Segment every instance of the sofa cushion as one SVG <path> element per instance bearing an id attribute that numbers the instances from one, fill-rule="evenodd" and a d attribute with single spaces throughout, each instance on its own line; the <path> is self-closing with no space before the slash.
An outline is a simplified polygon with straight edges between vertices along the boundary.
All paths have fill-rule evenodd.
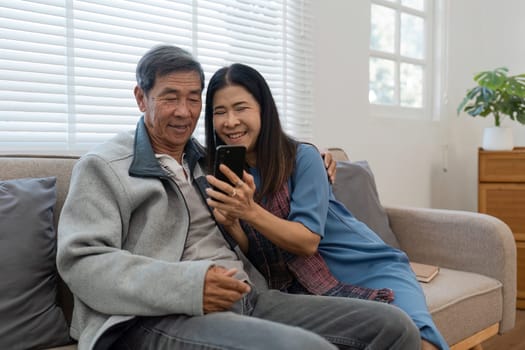
<path id="1" fill-rule="evenodd" d="M 56 249 L 56 235 L 53 223 L 53 210 L 56 200 L 55 177 L 28 178 L 0 181 L 0 277 L 0 349 L 29 349 L 56 346 L 70 343 L 67 324 L 62 311 L 56 304 L 57 288 L 57 275 L 55 263 Z"/>
<path id="2" fill-rule="evenodd" d="M 395 236 L 390 227 L 387 214 L 380 202 L 373 174 L 367 161 L 358 161 L 354 162 L 346 161 L 337 161 L 337 177 L 333 187 L 334 194 L 338 200 L 346 206 L 355 217 L 366 224 L 384 240 L 388 244 L 399 249 L 399 244 Z"/>
<path id="3" fill-rule="evenodd" d="M 441 268 L 437 276 L 429 283 L 421 283 L 429 309 L 434 321 L 442 334 L 449 344 L 454 344 L 462 340 L 466 334 L 473 334 L 494 324 L 501 320 L 503 310 L 502 299 L 502 285 L 499 281 L 489 277 L 474 273 L 445 268 Z"/>

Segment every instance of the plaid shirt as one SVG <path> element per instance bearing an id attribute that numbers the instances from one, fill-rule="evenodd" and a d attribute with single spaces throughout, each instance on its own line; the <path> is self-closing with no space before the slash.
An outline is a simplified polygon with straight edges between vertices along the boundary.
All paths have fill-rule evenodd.
<path id="1" fill-rule="evenodd" d="M 311 256 L 297 256 L 278 247 L 270 241 L 262 234 L 244 222 L 240 222 L 248 238 L 249 246 L 247 256 L 254 265 L 265 277 L 270 288 L 293 293 L 352 297 L 357 298 L 375 300 L 388 303 L 393 301 L 393 292 L 389 289 L 374 289 L 362 287 L 340 282 L 332 274 L 322 256 L 317 252 Z M 290 196 L 286 182 L 278 192 L 274 194 L 267 200 L 258 203 L 273 214 L 286 220 L 290 211 Z"/>

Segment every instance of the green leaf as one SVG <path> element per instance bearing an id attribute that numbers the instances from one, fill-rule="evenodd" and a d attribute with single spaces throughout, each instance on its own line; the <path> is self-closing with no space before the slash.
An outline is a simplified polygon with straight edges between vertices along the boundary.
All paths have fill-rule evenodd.
<path id="1" fill-rule="evenodd" d="M 518 112 L 516 115 L 516 119 L 519 123 L 524 124 L 525 124 L 525 111 L 521 112 Z"/>
<path id="2" fill-rule="evenodd" d="M 496 96 L 495 96 L 496 94 L 494 90 L 486 87 L 481 87 L 480 90 L 480 98 L 481 98 L 488 103 L 492 100 L 494 100 Z"/>
<path id="3" fill-rule="evenodd" d="M 474 80 L 480 85 L 494 90 L 502 87 L 506 82 L 508 69 L 505 67 L 501 67 L 491 71 L 484 71 L 479 73 L 475 75 Z"/>
<path id="4" fill-rule="evenodd" d="M 492 111 L 490 109 L 486 108 L 484 108 L 479 114 L 480 116 L 485 117 L 492 113 Z"/>
<path id="5" fill-rule="evenodd" d="M 469 96 L 465 96 L 462 101 L 457 108 L 457 114 L 459 115 L 460 113 L 468 102 L 469 102 L 470 99 Z"/>
<path id="6" fill-rule="evenodd" d="M 525 74 L 521 74 L 523 75 L 519 75 L 511 77 L 510 76 L 504 87 L 505 91 L 512 95 L 518 96 L 522 98 L 525 98 Z"/>

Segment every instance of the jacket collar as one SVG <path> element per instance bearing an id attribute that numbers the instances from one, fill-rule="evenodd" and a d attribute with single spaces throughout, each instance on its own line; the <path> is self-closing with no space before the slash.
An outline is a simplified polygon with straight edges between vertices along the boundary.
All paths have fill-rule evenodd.
<path id="1" fill-rule="evenodd" d="M 133 159 L 129 169 L 129 176 L 146 177 L 160 177 L 162 178 L 167 176 L 156 157 L 152 147 L 147 129 L 144 122 L 144 116 L 142 116 L 138 122 L 135 134 L 133 155 Z M 193 177 L 193 172 L 197 162 L 201 162 L 201 165 L 205 166 L 204 162 L 205 152 L 203 146 L 198 143 L 193 137 L 188 142 L 185 147 L 186 160 L 188 164 Z"/>

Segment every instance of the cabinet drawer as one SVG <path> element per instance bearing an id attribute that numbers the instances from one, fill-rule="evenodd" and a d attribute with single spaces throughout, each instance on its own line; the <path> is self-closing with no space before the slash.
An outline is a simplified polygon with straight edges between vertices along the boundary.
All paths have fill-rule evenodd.
<path id="1" fill-rule="evenodd" d="M 518 147 L 511 151 L 486 151 L 480 150 L 478 162 L 479 168 L 479 182 L 525 182 L 525 147 Z"/>
<path id="2" fill-rule="evenodd" d="M 506 223 L 511 229 L 515 235 L 520 235 L 525 233 L 525 183 L 520 184 L 500 183 L 480 183 L 478 195 L 478 212 L 485 213 L 497 217 Z"/>

